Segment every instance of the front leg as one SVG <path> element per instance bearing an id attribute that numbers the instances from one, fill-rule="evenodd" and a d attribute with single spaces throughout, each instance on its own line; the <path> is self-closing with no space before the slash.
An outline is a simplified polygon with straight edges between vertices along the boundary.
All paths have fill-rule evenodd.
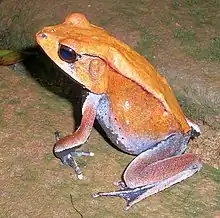
<path id="1" fill-rule="evenodd" d="M 99 101 L 102 96 L 103 95 L 98 95 L 91 93 L 90 92 L 87 96 L 82 109 L 82 118 L 81 123 L 79 127 L 72 135 L 68 135 L 60 139 L 58 134 L 56 131 L 56 137 L 57 141 L 54 147 L 54 153 L 56 157 L 60 158 L 63 163 L 73 168 L 76 173 L 78 178 L 81 179 L 83 178 L 83 175 L 81 171 L 76 162 L 75 157 L 80 156 L 91 156 L 95 155 L 91 152 L 85 152 L 77 151 L 76 149 L 78 148 L 86 142 L 91 132 L 94 122 Z"/>

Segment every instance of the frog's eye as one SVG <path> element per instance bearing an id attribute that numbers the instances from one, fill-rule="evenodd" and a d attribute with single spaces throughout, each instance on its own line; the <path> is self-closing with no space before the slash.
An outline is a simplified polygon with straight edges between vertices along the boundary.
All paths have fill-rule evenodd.
<path id="1" fill-rule="evenodd" d="M 68 63 L 73 63 L 78 60 L 78 58 L 82 57 L 81 56 L 75 52 L 72 48 L 69 47 L 64 45 L 60 45 L 59 47 L 58 54 L 61 60 L 62 60 Z"/>

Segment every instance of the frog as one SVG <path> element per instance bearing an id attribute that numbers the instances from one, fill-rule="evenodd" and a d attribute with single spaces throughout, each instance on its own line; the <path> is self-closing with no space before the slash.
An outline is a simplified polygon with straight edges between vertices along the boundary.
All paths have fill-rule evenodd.
<path id="1" fill-rule="evenodd" d="M 53 148 L 54 155 L 74 170 L 79 180 L 85 178 L 77 162 L 77 156 L 93 156 L 94 152 L 86 152 L 81 149 L 82 145 L 86 143 L 91 133 L 95 120 L 99 123 L 108 138 L 122 152 L 135 156 L 133 160 L 129 163 L 122 175 L 121 180 L 113 184 L 118 186 L 117 190 L 109 192 L 99 192 L 92 195 L 94 198 L 103 196 L 120 197 L 125 199 L 126 203 L 125 211 L 142 200 L 190 177 L 200 170 L 202 166 L 202 161 L 197 155 L 190 153 L 185 153 L 190 140 L 202 134 L 199 126 L 185 116 L 167 80 L 153 66 L 146 58 L 102 28 L 91 23 L 83 13 L 72 13 L 66 17 L 63 23 L 45 27 L 36 34 L 36 41 L 53 62 L 61 68 L 65 74 L 81 86 L 85 92 L 82 108 L 82 116 L 80 125 L 72 134 L 62 137 L 56 131 L 56 142 Z"/>

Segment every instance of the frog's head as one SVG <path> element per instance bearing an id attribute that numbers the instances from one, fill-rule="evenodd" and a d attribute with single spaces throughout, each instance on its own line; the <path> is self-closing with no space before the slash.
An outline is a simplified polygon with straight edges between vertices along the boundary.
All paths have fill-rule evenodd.
<path id="1" fill-rule="evenodd" d="M 106 89 L 107 85 L 107 74 L 106 72 L 108 67 L 104 61 L 95 55 L 87 53 L 86 48 L 91 45 L 90 40 L 91 30 L 95 33 L 94 28 L 96 32 L 102 31 L 101 29 L 90 24 L 84 15 L 78 13 L 74 13 L 67 17 L 64 23 L 59 25 L 53 26 L 49 26 L 44 28 L 36 34 L 36 38 L 38 43 L 50 58 L 66 73 L 72 78 L 86 88 L 95 93 L 104 93 Z"/>

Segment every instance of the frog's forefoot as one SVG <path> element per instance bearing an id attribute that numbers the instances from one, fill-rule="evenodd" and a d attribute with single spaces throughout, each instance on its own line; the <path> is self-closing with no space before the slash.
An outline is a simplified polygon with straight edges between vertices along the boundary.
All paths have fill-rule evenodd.
<path id="1" fill-rule="evenodd" d="M 59 158 L 64 165 L 66 165 L 70 166 L 74 170 L 76 174 L 78 179 L 82 180 L 84 178 L 83 174 L 76 161 L 76 158 L 82 156 L 94 156 L 94 153 L 90 152 L 77 151 L 76 149 L 79 147 L 73 147 L 73 148 L 60 151 L 61 152 L 55 151 L 54 150 L 55 155 Z M 55 134 L 56 141 L 57 143 L 60 139 L 60 132 L 56 131 Z"/>
<path id="2" fill-rule="evenodd" d="M 69 154 L 60 158 L 63 164 L 67 165 L 73 168 L 76 174 L 78 179 L 82 180 L 84 178 L 83 174 L 81 170 L 78 166 L 77 162 L 76 161 L 71 154 Z"/>

